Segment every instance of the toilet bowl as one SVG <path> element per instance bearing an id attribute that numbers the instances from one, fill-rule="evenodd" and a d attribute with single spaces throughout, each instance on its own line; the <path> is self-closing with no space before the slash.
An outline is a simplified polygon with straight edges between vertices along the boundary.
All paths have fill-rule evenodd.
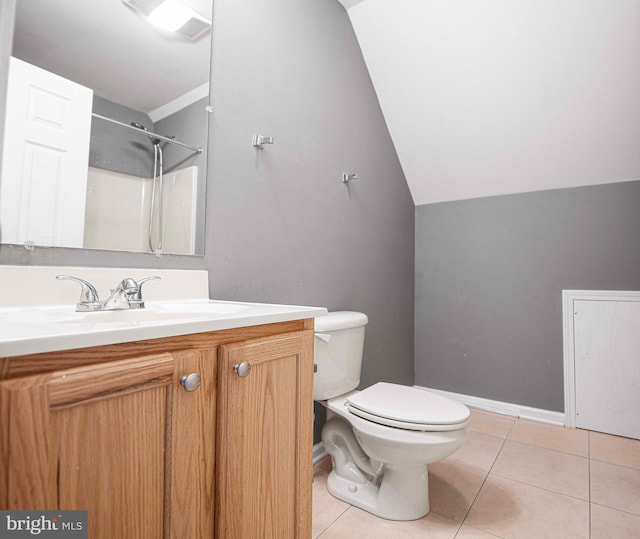
<path id="1" fill-rule="evenodd" d="M 328 408 L 327 420 L 322 430 L 322 441 L 332 460 L 333 467 L 327 482 L 329 493 L 340 499 L 382 518 L 393 520 L 412 520 L 424 517 L 430 510 L 427 465 L 447 457 L 460 448 L 465 438 L 470 416 L 468 408 L 460 403 L 418 388 L 381 382 L 361 391 L 355 390 L 359 382 L 364 340 L 364 327 L 369 319 L 363 313 L 335 312 L 316 319 L 315 359 L 317 371 L 314 381 L 314 398 Z"/>

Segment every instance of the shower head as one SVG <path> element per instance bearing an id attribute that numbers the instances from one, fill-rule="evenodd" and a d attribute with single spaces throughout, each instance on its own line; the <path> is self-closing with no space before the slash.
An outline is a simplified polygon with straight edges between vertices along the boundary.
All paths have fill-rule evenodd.
<path id="1" fill-rule="evenodd" d="M 141 124 L 137 122 L 131 122 L 131 124 L 130 125 L 134 127 L 143 131 L 148 131 L 148 129 Z M 161 139 L 153 137 L 149 134 L 148 137 L 151 141 L 153 145 L 159 145 L 161 141 L 159 140 Z"/>

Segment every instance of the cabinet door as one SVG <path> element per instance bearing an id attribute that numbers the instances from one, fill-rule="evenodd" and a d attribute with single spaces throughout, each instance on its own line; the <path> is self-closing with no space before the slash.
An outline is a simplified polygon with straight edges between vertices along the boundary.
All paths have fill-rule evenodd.
<path id="1" fill-rule="evenodd" d="M 89 537 L 97 538 L 211 537 L 213 524 L 213 488 L 215 351 L 204 353 L 190 352 L 161 354 L 70 369 L 0 383 L 0 406 L 4 428 L 1 441 L 0 505 L 9 509 L 88 509 Z M 181 375 L 198 372 L 203 382 L 196 391 L 186 392 L 180 384 Z"/>
<path id="2" fill-rule="evenodd" d="M 311 534 L 312 431 L 313 331 L 302 331 L 274 337 L 221 346 L 219 356 L 218 417 L 216 490 L 217 494 L 216 537 L 227 539 L 308 538 Z M 244 371 L 247 363 L 252 367 L 247 375 Z"/>

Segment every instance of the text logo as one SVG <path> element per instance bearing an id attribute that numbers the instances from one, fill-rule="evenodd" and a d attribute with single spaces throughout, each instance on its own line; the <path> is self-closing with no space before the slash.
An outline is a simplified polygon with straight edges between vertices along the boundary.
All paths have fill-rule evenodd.
<path id="1" fill-rule="evenodd" d="M 40 537 L 50 539 L 88 539 L 88 516 L 87 511 L 22 511 L 0 511 L 0 539 L 14 539 Z"/>

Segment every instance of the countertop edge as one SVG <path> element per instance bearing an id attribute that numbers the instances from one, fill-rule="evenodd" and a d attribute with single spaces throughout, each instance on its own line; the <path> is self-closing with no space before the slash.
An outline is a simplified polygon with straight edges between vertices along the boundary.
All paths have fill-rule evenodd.
<path id="1" fill-rule="evenodd" d="M 291 306 L 291 310 L 275 313 L 268 313 L 213 319 L 206 319 L 202 318 L 162 324 L 110 329 L 90 332 L 70 334 L 49 335 L 27 339 L 0 342 L 0 358 L 25 356 L 35 354 L 85 348 L 106 345 L 209 332 L 300 320 L 326 315 L 328 309 L 319 307 Z"/>

